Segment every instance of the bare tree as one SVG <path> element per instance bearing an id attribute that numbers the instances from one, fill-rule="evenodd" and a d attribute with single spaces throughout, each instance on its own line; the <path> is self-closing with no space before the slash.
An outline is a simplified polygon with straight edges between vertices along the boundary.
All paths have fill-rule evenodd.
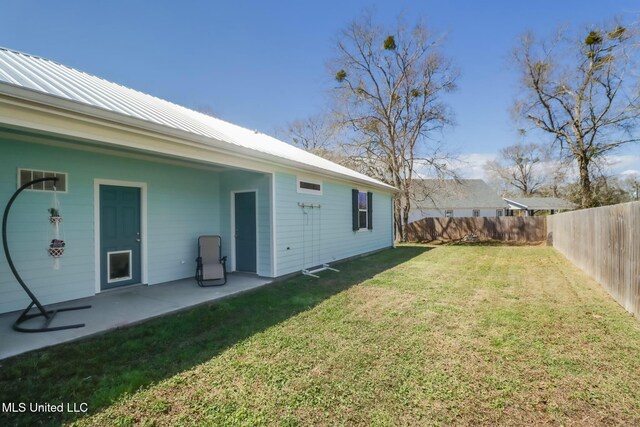
<path id="1" fill-rule="evenodd" d="M 604 175 L 596 175 L 592 182 L 592 190 L 593 206 L 603 206 L 629 202 L 629 195 L 618 178 Z M 581 199 L 581 191 L 579 183 L 572 183 L 565 186 L 562 190 L 565 198 L 575 204 L 579 204 Z"/>
<path id="2" fill-rule="evenodd" d="M 337 110 L 342 123 L 348 126 L 354 137 L 349 141 L 352 158 L 362 165 L 360 169 L 397 188 L 400 192 L 394 203 L 396 238 L 406 240 L 406 225 L 408 221 L 412 195 L 412 185 L 418 168 L 428 168 L 439 173 L 446 169 L 446 163 L 440 159 L 443 150 L 431 138 L 434 132 L 450 122 L 450 114 L 442 99 L 443 94 L 454 90 L 457 74 L 439 51 L 441 40 L 432 36 L 424 25 L 418 24 L 410 28 L 400 23 L 394 28 L 386 28 L 373 24 L 371 16 L 367 15 L 363 19 L 351 23 L 340 35 L 337 45 L 337 54 L 331 68 L 338 84 L 335 91 Z"/>
<path id="3" fill-rule="evenodd" d="M 354 161 L 347 150 L 347 148 L 342 142 L 344 138 L 340 124 L 327 113 L 319 113 L 303 119 L 297 119 L 287 124 L 286 128 L 276 130 L 276 135 L 285 141 L 304 150 L 349 168 L 358 170 L 360 164 Z"/>
<path id="4" fill-rule="evenodd" d="M 626 192 L 628 193 L 630 201 L 640 201 L 640 173 L 630 173 L 623 178 L 621 183 Z"/>
<path id="5" fill-rule="evenodd" d="M 516 189 L 518 193 L 527 196 L 533 194 L 548 181 L 546 176 L 547 172 L 544 166 L 549 160 L 549 154 L 542 145 L 535 144 L 519 144 L 507 147 L 500 150 L 498 159 L 486 162 L 485 169 L 489 174 L 493 178 Z"/>
<path id="6" fill-rule="evenodd" d="M 337 124 L 329 118 L 327 114 L 320 113 L 303 119 L 297 119 L 287 124 L 286 129 L 280 132 L 284 136 L 287 141 L 296 146 L 310 152 L 315 152 L 323 150 L 329 150 L 335 147 L 337 143 L 336 138 L 338 134 Z"/>
<path id="7" fill-rule="evenodd" d="M 628 71 L 632 65 L 629 52 L 634 46 L 632 31 L 620 25 L 614 25 L 607 28 L 592 28 L 583 40 L 573 41 L 562 35 L 550 42 L 535 40 L 532 34 L 524 34 L 514 56 L 522 74 L 522 84 L 524 97 L 517 105 L 519 114 L 547 134 L 575 159 L 579 173 L 580 205 L 587 208 L 594 205 L 592 186 L 591 166 L 593 162 L 621 146 L 639 140 L 632 132 L 639 116 L 637 82 Z"/>
<path id="8" fill-rule="evenodd" d="M 545 197 L 556 197 L 560 198 L 564 197 L 564 191 L 568 184 L 569 178 L 574 170 L 572 157 L 563 156 L 559 157 L 552 152 L 549 159 L 545 163 L 543 168 L 545 175 L 545 183 L 536 189 L 536 194 Z"/>

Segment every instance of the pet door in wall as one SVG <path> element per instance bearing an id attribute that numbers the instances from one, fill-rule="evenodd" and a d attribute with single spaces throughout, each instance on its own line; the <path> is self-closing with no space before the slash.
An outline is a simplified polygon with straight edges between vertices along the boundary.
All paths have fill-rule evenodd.
<path id="1" fill-rule="evenodd" d="M 132 279 L 132 250 L 126 250 L 124 251 L 107 252 L 108 272 L 108 283 L 112 283 Z"/>

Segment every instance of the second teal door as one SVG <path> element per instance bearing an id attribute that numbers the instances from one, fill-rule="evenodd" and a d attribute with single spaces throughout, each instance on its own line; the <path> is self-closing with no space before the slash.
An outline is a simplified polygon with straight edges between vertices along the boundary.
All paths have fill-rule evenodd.
<path id="1" fill-rule="evenodd" d="M 256 272 L 257 258 L 257 238 L 256 215 L 256 192 L 244 192 L 242 193 L 235 193 L 235 213 L 234 217 L 235 227 L 235 252 L 236 270 L 246 272 Z"/>

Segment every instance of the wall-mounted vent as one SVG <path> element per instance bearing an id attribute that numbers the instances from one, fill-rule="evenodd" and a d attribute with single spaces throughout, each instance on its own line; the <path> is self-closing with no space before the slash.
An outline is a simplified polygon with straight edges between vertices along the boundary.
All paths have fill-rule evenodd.
<path id="1" fill-rule="evenodd" d="M 57 182 L 51 181 L 46 181 L 34 184 L 27 188 L 28 190 L 39 191 L 54 191 L 54 184 L 55 186 L 55 190 L 59 192 L 67 192 L 67 173 L 19 168 L 18 170 L 17 189 L 29 182 L 40 178 L 57 177 L 58 181 Z"/>
<path id="2" fill-rule="evenodd" d="M 314 181 L 303 179 L 298 179 L 297 184 L 297 189 L 298 193 L 321 195 L 322 193 L 322 182 L 318 181 Z"/>

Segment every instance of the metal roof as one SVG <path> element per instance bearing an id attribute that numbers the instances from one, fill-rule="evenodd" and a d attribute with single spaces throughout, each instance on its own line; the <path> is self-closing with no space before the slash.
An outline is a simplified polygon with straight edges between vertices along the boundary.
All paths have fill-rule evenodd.
<path id="1" fill-rule="evenodd" d="M 330 172 L 354 180 L 393 190 L 391 186 L 295 147 L 277 139 L 189 109 L 159 98 L 120 85 L 47 59 L 0 47 L 0 94 L 4 84 L 48 95 L 55 99 L 63 99 L 87 106 L 175 129 L 229 144 L 227 148 L 231 151 L 244 148 L 268 155 L 276 164 L 280 158 L 299 164 L 309 165 L 320 172 Z"/>
<path id="2" fill-rule="evenodd" d="M 497 209 L 506 207 L 504 200 L 487 184 L 483 180 L 478 179 L 442 180 L 436 179 L 425 179 L 416 181 L 417 199 L 424 199 L 416 203 L 415 209 L 471 209 L 490 208 Z"/>

